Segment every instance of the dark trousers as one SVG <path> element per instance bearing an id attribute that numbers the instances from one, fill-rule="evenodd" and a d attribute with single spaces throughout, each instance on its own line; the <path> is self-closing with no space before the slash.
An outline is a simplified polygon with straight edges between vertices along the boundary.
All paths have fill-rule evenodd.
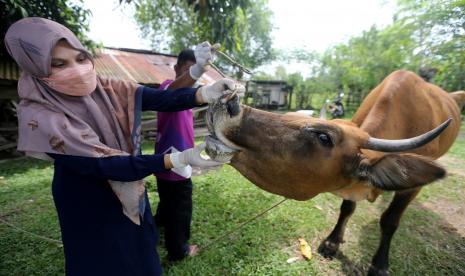
<path id="1" fill-rule="evenodd" d="M 192 181 L 189 179 L 178 181 L 170 181 L 158 178 L 157 179 L 157 184 L 160 201 L 158 205 L 156 213 L 154 217 L 158 227 L 164 227 L 164 235 L 165 245 L 168 252 L 168 257 L 170 261 L 174 261 L 179 260 L 187 256 L 189 251 L 189 246 L 188 241 L 190 237 L 190 228 L 192 217 Z"/>

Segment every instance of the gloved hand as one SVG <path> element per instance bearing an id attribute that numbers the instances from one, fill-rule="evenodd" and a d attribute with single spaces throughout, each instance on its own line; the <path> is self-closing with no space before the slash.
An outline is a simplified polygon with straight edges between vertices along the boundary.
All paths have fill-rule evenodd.
<path id="1" fill-rule="evenodd" d="M 203 103 L 211 103 L 222 96 L 222 95 L 231 93 L 236 91 L 239 96 L 243 96 L 245 92 L 245 88 L 243 85 L 239 84 L 232 80 L 224 78 L 224 79 L 219 80 L 214 83 L 210 85 L 202 86 L 204 87 L 199 88 L 199 92 L 201 96 Z"/>
<path id="2" fill-rule="evenodd" d="M 205 72 L 208 67 L 209 63 L 213 61 L 214 55 L 214 51 L 220 47 L 220 44 L 215 44 L 212 46 L 209 42 L 206 41 L 196 46 L 195 50 L 194 48 L 194 53 L 196 60 L 196 64 L 192 65 L 189 69 L 190 76 L 194 79 L 196 80 L 200 78 L 203 73 Z"/>
<path id="3" fill-rule="evenodd" d="M 176 152 L 169 155 L 170 160 L 174 168 L 179 168 L 184 167 L 188 165 L 204 168 L 221 165 L 222 163 L 211 160 L 204 159 L 199 155 L 205 148 L 207 144 L 203 143 L 195 147 L 185 150 L 182 152 Z"/>

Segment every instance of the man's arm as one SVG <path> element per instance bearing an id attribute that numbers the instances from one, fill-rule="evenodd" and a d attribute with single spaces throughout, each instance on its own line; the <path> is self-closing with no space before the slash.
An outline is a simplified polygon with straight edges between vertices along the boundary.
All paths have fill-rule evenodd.
<path id="1" fill-rule="evenodd" d="M 188 70 L 182 74 L 182 75 L 177 78 L 172 82 L 171 82 L 167 88 L 168 89 L 174 89 L 187 87 L 191 87 L 195 84 L 196 80 L 191 77 Z"/>

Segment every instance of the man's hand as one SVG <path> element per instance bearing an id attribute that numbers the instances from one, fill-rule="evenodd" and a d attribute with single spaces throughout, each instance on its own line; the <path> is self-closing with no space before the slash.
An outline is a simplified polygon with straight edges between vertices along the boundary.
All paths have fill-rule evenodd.
<path id="1" fill-rule="evenodd" d="M 243 85 L 239 84 L 232 80 L 224 78 L 224 79 L 219 80 L 214 83 L 210 85 L 204 86 L 200 88 L 197 93 L 201 96 L 196 98 L 199 104 L 206 103 L 212 103 L 223 95 L 235 92 L 240 96 L 243 96 L 245 92 L 245 88 Z"/>
<path id="2" fill-rule="evenodd" d="M 180 168 L 184 167 L 188 165 L 197 167 L 204 168 L 221 165 L 222 163 L 211 160 L 203 159 L 200 154 L 205 148 L 207 144 L 203 143 L 191 149 L 184 150 L 183 152 L 178 152 L 169 154 L 170 162 L 173 168 Z"/>
<path id="3" fill-rule="evenodd" d="M 205 72 L 208 67 L 209 63 L 213 61 L 214 55 L 214 51 L 220 47 L 220 45 L 216 44 L 212 46 L 209 42 L 205 41 L 195 47 L 194 53 L 196 60 L 196 64 L 192 65 L 189 70 L 190 76 L 194 79 L 196 80 L 200 78 L 203 73 Z"/>

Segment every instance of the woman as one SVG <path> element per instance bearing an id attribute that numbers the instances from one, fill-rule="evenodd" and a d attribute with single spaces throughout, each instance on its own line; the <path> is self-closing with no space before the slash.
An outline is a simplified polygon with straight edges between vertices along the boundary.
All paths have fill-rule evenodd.
<path id="1" fill-rule="evenodd" d="M 66 275 L 161 275 L 160 261 L 155 248 L 158 238 L 146 192 L 142 180 L 146 176 L 173 168 L 181 168 L 188 165 L 204 167 L 214 166 L 218 163 L 200 158 L 203 145 L 181 152 L 164 155 L 139 155 L 140 129 L 140 114 L 142 110 L 179 111 L 213 101 L 225 93 L 236 88 L 232 80 L 221 80 L 215 84 L 198 89 L 188 88 L 175 90 L 168 93 L 126 82 L 106 79 L 96 76 L 92 58 L 71 31 L 58 23 L 42 18 L 25 18 L 12 25 L 5 36 L 6 47 L 23 71 L 18 84 L 18 90 L 21 100 L 17 108 L 19 125 L 18 149 L 33 157 L 44 159 L 53 159 L 55 167 L 52 190 L 61 228 L 66 264 Z"/>

